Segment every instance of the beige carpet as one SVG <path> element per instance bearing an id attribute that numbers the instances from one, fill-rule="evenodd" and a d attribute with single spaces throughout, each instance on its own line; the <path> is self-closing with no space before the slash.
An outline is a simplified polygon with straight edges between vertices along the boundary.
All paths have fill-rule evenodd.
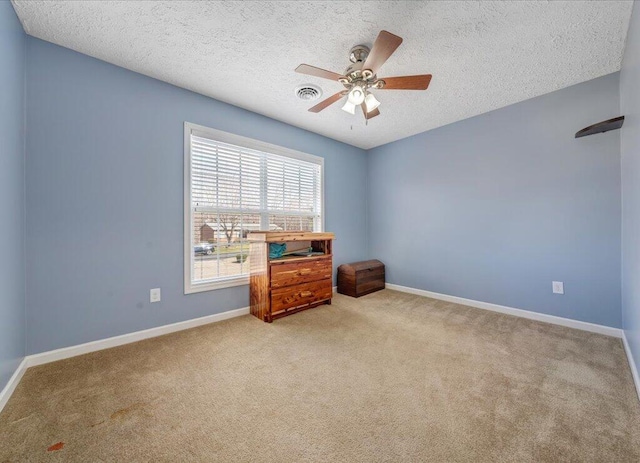
<path id="1" fill-rule="evenodd" d="M 387 290 L 358 299 L 337 295 L 332 306 L 324 306 L 266 324 L 251 315 L 29 369 L 0 417 L 0 461 L 322 462 L 483 462 L 569 461 L 574 462 L 640 462 L 640 408 L 620 340 Z M 59 450 L 46 450 L 59 442 Z"/>

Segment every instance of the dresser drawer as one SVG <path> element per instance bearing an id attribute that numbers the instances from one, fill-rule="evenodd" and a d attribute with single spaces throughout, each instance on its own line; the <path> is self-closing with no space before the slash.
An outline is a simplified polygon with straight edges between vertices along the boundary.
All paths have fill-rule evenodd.
<path id="1" fill-rule="evenodd" d="M 329 256 L 317 259 L 292 262 L 271 263 L 271 288 L 281 288 L 309 282 L 327 279 L 332 277 L 332 260 Z"/>
<path id="2" fill-rule="evenodd" d="M 272 290 L 271 297 L 271 311 L 273 315 L 284 310 L 320 301 L 331 299 L 332 295 L 332 278 L 326 279 Z"/>

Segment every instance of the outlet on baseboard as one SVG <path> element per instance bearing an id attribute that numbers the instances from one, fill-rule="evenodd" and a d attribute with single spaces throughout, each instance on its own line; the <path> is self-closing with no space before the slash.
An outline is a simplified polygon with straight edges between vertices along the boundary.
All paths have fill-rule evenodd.
<path id="1" fill-rule="evenodd" d="M 155 288 L 150 290 L 150 303 L 158 302 L 161 301 L 161 289 L 159 288 Z"/>
<path id="2" fill-rule="evenodd" d="M 563 282 L 553 281 L 552 284 L 552 290 L 554 294 L 564 294 L 564 291 Z"/>

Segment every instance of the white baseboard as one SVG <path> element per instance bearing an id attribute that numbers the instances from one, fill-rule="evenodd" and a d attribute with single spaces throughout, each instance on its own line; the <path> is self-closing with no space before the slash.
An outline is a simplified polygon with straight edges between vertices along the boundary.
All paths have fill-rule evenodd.
<path id="1" fill-rule="evenodd" d="M 568 327 L 590 332 L 621 338 L 623 337 L 623 332 L 621 329 L 550 315 L 489 303 L 467 299 L 459 297 L 387 283 L 385 287 L 389 289 L 417 295 L 482 309 L 549 323 Z"/>
<path id="2" fill-rule="evenodd" d="M 207 316 L 144 330 L 68 347 L 31 355 L 25 357 L 16 371 L 0 394 L 0 413 L 15 389 L 27 368 L 97 351 L 143 340 L 216 322 L 240 316 L 246 315 L 250 313 L 249 307 L 245 307 Z"/>
<path id="3" fill-rule="evenodd" d="M 27 368 L 27 363 L 26 358 L 21 361 L 18 367 L 13 374 L 4 388 L 0 392 L 0 412 L 1 412 L 11 396 L 24 374 Z"/>
<path id="4" fill-rule="evenodd" d="M 92 352 L 135 342 L 179 331 L 244 315 L 249 314 L 249 308 L 246 307 L 207 316 L 144 330 L 68 347 L 32 355 L 26 357 L 28 367 L 44 364 Z"/>
<path id="5" fill-rule="evenodd" d="M 634 382 L 639 401 L 640 399 L 640 378 L 634 359 L 633 355 L 627 340 L 626 335 L 623 330 L 622 340 L 624 347 Z"/>
<path id="6" fill-rule="evenodd" d="M 0 393 L 0 413 L 4 407 L 20 381 L 27 368 L 130 343 L 200 326 L 248 314 L 250 309 L 246 307 L 221 313 L 122 335 L 32 355 L 25 357 L 4 388 Z M 638 393 L 640 399 L 640 380 L 624 332 L 620 329 L 549 315 L 478 301 L 387 283 L 385 288 L 468 306 L 550 323 L 591 332 L 622 338 Z"/>
<path id="7" fill-rule="evenodd" d="M 523 310 L 495 304 L 472 300 L 454 296 L 387 283 L 385 287 L 389 289 L 459 304 L 476 308 L 507 314 L 515 316 L 559 325 L 590 332 L 621 338 L 629 365 L 631 370 L 636 392 L 640 401 L 640 377 L 629 345 L 624 330 L 606 326 L 560 317 Z"/>

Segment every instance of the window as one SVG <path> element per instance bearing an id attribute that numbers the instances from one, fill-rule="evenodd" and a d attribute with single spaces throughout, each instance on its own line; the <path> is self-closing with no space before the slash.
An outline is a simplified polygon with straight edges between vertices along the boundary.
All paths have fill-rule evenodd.
<path id="1" fill-rule="evenodd" d="M 283 231 L 294 230 L 323 231 L 323 158 L 185 122 L 185 293 L 190 293 L 238 285 L 247 284 L 250 267 L 248 233 L 260 230 Z"/>

